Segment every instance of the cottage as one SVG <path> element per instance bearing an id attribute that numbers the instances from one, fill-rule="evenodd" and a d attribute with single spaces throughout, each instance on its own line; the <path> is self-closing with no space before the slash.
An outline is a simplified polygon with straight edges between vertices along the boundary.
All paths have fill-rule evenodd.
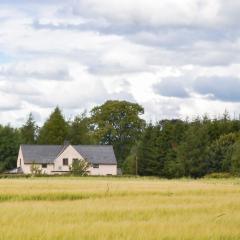
<path id="1" fill-rule="evenodd" d="M 90 164 L 89 171 L 88 169 L 90 175 L 117 175 L 117 164 L 114 152 L 112 146 L 107 145 L 75 145 L 66 144 L 62 145 L 20 145 L 18 157 L 17 162 L 17 167 L 25 174 L 31 173 L 31 167 L 33 164 L 39 168 L 40 168 L 42 173 L 47 174 L 62 174 L 66 173 L 70 171 L 70 167 L 75 159 L 78 159 L 88 161 Z"/>

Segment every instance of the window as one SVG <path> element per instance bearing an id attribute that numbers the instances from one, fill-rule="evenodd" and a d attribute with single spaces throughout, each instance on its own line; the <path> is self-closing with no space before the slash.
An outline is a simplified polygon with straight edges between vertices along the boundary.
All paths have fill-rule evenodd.
<path id="1" fill-rule="evenodd" d="M 42 163 L 42 168 L 47 168 L 47 164 L 45 162 L 43 165 Z"/>
<path id="2" fill-rule="evenodd" d="M 63 158 L 63 165 L 66 166 L 68 165 L 68 158 Z"/>
<path id="3" fill-rule="evenodd" d="M 99 164 L 93 164 L 93 168 L 99 168 Z"/>
<path id="4" fill-rule="evenodd" d="M 79 160 L 77 159 L 79 158 L 73 158 L 72 161 L 73 163 Z"/>

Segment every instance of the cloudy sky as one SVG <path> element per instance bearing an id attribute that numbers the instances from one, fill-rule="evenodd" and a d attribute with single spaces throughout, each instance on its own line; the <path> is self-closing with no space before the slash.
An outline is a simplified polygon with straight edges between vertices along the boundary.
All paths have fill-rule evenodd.
<path id="1" fill-rule="evenodd" d="M 117 0 L 0 0 L 0 123 L 6 124 L 10 122 L 17 126 L 24 122 L 28 113 L 32 112 L 40 125 L 57 104 L 62 108 L 66 117 L 69 118 L 95 105 L 104 103 L 107 99 L 123 99 L 139 103 L 145 107 L 145 119 L 155 121 L 162 118 L 191 117 L 201 114 L 207 113 L 211 116 L 217 116 L 226 110 L 237 116 L 240 112 L 240 31 L 239 27 L 240 15 L 240 0 L 232 0 Z"/>

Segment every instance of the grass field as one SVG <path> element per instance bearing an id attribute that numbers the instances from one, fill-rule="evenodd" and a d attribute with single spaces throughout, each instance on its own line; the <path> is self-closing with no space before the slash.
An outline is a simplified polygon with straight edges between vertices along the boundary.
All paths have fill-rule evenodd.
<path id="1" fill-rule="evenodd" d="M 240 179 L 218 180 L 165 180 L 137 178 L 112 178 L 32 178 L 30 179 L 0 179 L 0 239 L 5 240 L 54 239 L 75 239 L 79 240 L 112 239 L 170 239 L 240 239 Z"/>

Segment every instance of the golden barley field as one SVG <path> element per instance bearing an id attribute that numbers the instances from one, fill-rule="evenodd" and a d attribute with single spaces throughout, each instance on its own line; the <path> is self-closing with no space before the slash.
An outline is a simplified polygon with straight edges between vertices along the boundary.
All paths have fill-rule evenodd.
<path id="1" fill-rule="evenodd" d="M 99 240 L 126 239 L 130 240 L 177 239 L 196 239 L 200 240 L 209 239 L 240 239 L 240 179 L 216 180 L 212 179 L 194 180 L 165 180 L 145 178 L 73 178 L 62 177 L 58 178 L 0 179 L 0 240 L 36 240 L 40 239 L 59 240 L 63 239 L 76 240 Z"/>

